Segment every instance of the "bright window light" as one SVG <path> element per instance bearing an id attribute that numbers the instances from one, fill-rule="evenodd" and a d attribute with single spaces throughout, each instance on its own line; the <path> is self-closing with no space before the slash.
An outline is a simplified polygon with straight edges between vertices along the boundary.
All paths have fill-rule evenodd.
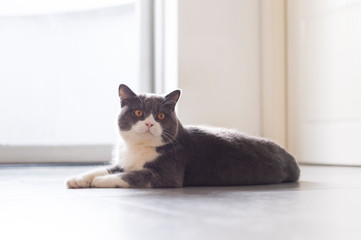
<path id="1" fill-rule="evenodd" d="M 128 84 L 137 91 L 141 84 L 139 77 L 139 21 L 136 1 L 108 0 L 97 1 L 79 0 L 59 0 L 55 1 L 39 0 L 32 1 L 6 0 L 0 3 L 0 146 L 65 145 L 101 145 L 114 143 L 116 136 L 116 115 L 119 111 L 119 100 L 117 94 L 117 88 L 120 83 Z"/>

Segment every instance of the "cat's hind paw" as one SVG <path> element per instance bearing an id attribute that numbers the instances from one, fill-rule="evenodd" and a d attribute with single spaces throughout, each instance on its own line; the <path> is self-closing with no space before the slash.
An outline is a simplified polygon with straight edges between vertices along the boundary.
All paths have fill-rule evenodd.
<path id="1" fill-rule="evenodd" d="M 69 188 L 89 188 L 91 184 L 92 183 L 85 178 L 83 177 L 74 177 L 69 179 L 66 182 L 66 186 Z"/>

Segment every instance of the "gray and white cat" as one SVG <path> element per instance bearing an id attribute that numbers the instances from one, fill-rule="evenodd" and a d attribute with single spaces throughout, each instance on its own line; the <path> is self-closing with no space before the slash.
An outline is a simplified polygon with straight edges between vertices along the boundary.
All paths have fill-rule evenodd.
<path id="1" fill-rule="evenodd" d="M 120 84 L 119 89 L 119 94 L 121 101 L 121 112 L 119 116 L 118 123 L 121 141 L 118 146 L 114 165 L 98 169 L 70 179 L 66 183 L 68 188 L 83 188 L 94 187 L 101 188 L 132 187 L 143 188 L 147 187 L 160 188 L 165 188 L 189 186 L 228 186 L 262 184 L 273 184 L 298 181 L 300 172 L 299 168 L 294 158 L 282 148 L 273 142 L 263 138 L 249 136 L 233 130 L 199 127 L 184 127 L 177 118 L 174 109 L 180 95 L 180 90 L 176 90 L 165 96 L 149 95 L 137 95 L 126 85 Z"/>

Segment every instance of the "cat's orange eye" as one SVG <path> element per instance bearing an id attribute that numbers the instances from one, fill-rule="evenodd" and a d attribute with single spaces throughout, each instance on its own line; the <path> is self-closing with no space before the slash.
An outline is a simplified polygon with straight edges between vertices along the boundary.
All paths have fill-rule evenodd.
<path id="1" fill-rule="evenodd" d="M 165 118 L 165 114 L 164 113 L 160 113 L 159 112 L 158 117 L 159 120 L 163 120 Z"/>
<path id="2" fill-rule="evenodd" d="M 134 113 L 136 117 L 142 117 L 143 116 L 143 112 L 140 110 L 135 110 Z"/>

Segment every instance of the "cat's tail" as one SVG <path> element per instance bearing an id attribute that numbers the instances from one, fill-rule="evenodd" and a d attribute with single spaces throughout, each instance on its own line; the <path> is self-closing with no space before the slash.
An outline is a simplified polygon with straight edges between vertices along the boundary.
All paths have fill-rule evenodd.
<path id="1" fill-rule="evenodd" d="M 285 180 L 282 182 L 296 182 L 299 180 L 300 174 L 300 169 L 294 157 L 290 154 L 286 152 L 286 168 L 287 176 Z"/>

